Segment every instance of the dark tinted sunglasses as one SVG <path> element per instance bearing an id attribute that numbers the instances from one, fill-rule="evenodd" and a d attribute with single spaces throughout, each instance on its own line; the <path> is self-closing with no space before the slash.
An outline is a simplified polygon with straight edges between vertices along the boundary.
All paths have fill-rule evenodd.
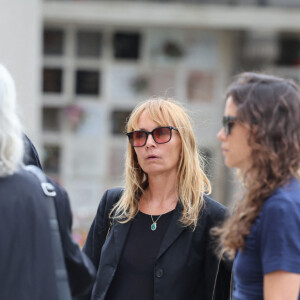
<path id="1" fill-rule="evenodd" d="M 125 134 L 128 136 L 130 144 L 134 147 L 141 147 L 145 145 L 147 141 L 149 133 L 150 134 L 151 134 L 154 140 L 157 144 L 162 144 L 166 143 L 170 141 L 172 137 L 172 130 L 174 130 L 178 131 L 178 129 L 174 127 L 170 126 L 167 126 L 163 127 L 159 127 L 150 132 L 148 132 L 144 130 L 141 130 L 133 131 Z"/>
<path id="2" fill-rule="evenodd" d="M 223 126 L 225 130 L 226 135 L 229 135 L 231 132 L 231 130 L 234 124 L 237 120 L 237 117 L 231 116 L 224 116 L 222 122 Z"/>

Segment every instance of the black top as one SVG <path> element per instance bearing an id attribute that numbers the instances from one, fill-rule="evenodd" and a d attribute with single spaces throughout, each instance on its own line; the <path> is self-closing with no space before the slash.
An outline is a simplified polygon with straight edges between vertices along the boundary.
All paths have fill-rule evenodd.
<path id="1" fill-rule="evenodd" d="M 153 300 L 154 296 L 154 278 L 154 264 L 163 238 L 170 222 L 174 210 L 162 215 L 157 222 L 157 226 L 156 230 L 152 231 L 151 228 L 152 221 L 151 216 L 140 212 L 136 216 L 131 228 L 121 256 L 117 271 L 107 294 L 106 300 L 142 300 Z M 153 216 L 153 220 L 156 221 L 159 216 Z"/>

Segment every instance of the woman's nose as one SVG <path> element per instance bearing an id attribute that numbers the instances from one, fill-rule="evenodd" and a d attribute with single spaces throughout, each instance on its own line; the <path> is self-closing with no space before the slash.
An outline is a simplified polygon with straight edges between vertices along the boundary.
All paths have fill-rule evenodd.
<path id="1" fill-rule="evenodd" d="M 148 147 L 156 145 L 156 142 L 154 140 L 152 135 L 150 134 L 149 133 L 146 143 L 146 147 Z"/>
<path id="2" fill-rule="evenodd" d="M 225 129 L 222 127 L 219 131 L 217 135 L 218 140 L 223 141 L 227 138 L 226 137 Z"/>

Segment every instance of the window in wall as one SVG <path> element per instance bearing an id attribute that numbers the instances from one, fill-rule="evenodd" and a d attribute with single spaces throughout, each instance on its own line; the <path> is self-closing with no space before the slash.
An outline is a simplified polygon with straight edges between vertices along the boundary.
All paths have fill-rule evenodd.
<path id="1" fill-rule="evenodd" d="M 298 37 L 294 36 L 283 36 L 279 38 L 279 58 L 277 63 L 278 65 L 293 66 L 299 66 L 300 64 L 300 40 Z"/>
<path id="2" fill-rule="evenodd" d="M 60 171 L 60 160 L 61 150 L 59 146 L 57 145 L 44 145 L 44 152 L 43 167 L 45 172 L 47 173 L 51 173 L 58 174 Z"/>
<path id="3" fill-rule="evenodd" d="M 96 96 L 100 94 L 100 75 L 99 71 L 78 70 L 76 73 L 76 94 L 79 95 L 94 95 Z"/>
<path id="4" fill-rule="evenodd" d="M 102 44 L 102 36 L 100 32 L 86 31 L 80 31 L 78 32 L 77 33 L 77 55 L 80 57 L 88 57 L 97 58 L 101 56 Z"/>
<path id="5" fill-rule="evenodd" d="M 56 93 L 61 93 L 62 91 L 62 76 L 63 72 L 61 68 L 49 68 L 47 67 L 43 69 L 43 92 Z"/>
<path id="6" fill-rule="evenodd" d="M 130 115 L 131 111 L 127 110 L 116 110 L 114 111 L 113 111 L 111 116 L 112 118 L 112 133 L 115 134 L 124 134 L 125 132 L 125 127 L 128 119 Z"/>
<path id="7" fill-rule="evenodd" d="M 45 29 L 43 33 L 43 51 L 45 55 L 62 55 L 63 53 L 63 44 L 64 34 L 62 30 L 58 29 Z"/>
<path id="8" fill-rule="evenodd" d="M 140 41 L 141 39 L 140 34 L 136 33 L 131 33 L 119 32 L 114 34 L 113 39 L 113 43 L 114 57 L 117 59 L 133 59 L 135 60 L 139 59 L 140 51 Z"/>
<path id="9" fill-rule="evenodd" d="M 61 128 L 61 111 L 59 108 L 45 107 L 43 109 L 43 130 L 46 131 L 59 131 Z"/>

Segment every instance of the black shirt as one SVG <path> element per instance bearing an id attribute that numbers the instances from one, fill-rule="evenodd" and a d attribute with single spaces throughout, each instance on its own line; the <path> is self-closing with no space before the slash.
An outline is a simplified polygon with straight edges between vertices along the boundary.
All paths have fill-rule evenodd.
<path id="1" fill-rule="evenodd" d="M 129 232 L 117 270 L 105 300 L 142 300 L 153 300 L 154 296 L 153 286 L 154 288 L 154 264 L 163 238 L 170 222 L 174 210 L 162 215 L 157 222 L 157 228 L 153 232 L 151 229 L 152 221 L 151 216 L 140 212 L 137 214 Z M 156 221 L 159 216 L 153 216 L 153 220 Z"/>

